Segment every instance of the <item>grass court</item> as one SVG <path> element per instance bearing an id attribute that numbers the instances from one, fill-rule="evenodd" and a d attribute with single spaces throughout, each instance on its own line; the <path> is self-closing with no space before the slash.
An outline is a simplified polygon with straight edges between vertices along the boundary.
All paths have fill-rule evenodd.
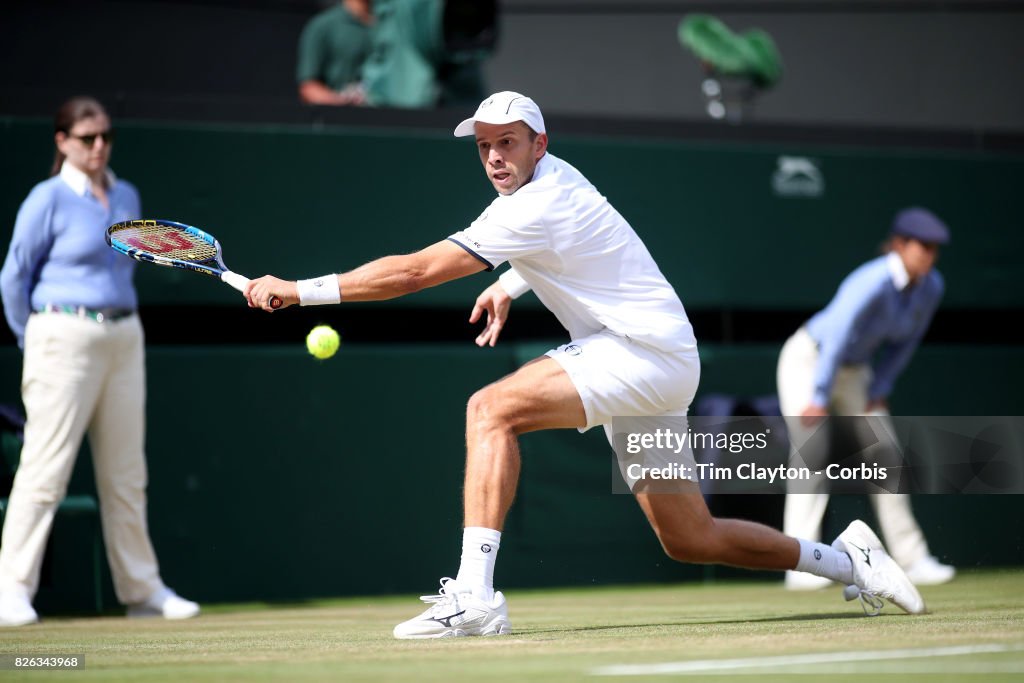
<path id="1" fill-rule="evenodd" d="M 394 624 L 414 615 L 420 604 L 414 596 L 361 597 L 286 604 L 210 605 L 198 619 L 181 622 L 104 618 L 48 618 L 36 625 L 3 631 L 0 654 L 85 654 L 84 671 L 0 671 L 1 680 L 124 681 L 437 681 L 479 680 L 491 683 L 521 681 L 713 680 L 717 683 L 792 680 L 794 673 L 828 677 L 828 681 L 905 681 L 908 677 L 931 680 L 1024 681 L 1024 571 L 964 571 L 952 583 L 922 590 L 932 614 L 908 617 L 888 603 L 882 617 L 865 618 L 857 602 L 844 603 L 838 587 L 815 593 L 788 593 L 778 583 L 752 582 L 508 591 L 514 634 L 509 637 L 397 642 L 390 634 Z"/>

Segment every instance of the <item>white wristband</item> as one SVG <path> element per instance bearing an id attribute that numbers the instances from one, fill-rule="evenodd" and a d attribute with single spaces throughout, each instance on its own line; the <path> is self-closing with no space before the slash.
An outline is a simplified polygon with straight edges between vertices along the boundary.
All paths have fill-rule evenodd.
<path id="1" fill-rule="evenodd" d="M 341 301 L 340 287 L 337 275 L 330 274 L 316 278 L 297 281 L 298 294 L 301 306 L 329 304 L 335 304 Z"/>
<path id="2" fill-rule="evenodd" d="M 500 275 L 498 280 L 510 298 L 515 299 L 531 289 L 530 285 L 524 280 L 520 274 L 510 267 L 509 269 Z"/>

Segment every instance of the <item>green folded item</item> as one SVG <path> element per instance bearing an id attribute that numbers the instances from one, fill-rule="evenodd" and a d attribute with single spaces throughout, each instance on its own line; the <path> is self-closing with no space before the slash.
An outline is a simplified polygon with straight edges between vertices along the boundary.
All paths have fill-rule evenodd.
<path id="1" fill-rule="evenodd" d="M 750 70 L 755 80 L 765 87 L 773 85 L 780 80 L 782 73 L 781 59 L 773 41 L 769 34 L 759 29 L 754 29 L 745 33 L 743 37 L 750 52 Z"/>
<path id="2" fill-rule="evenodd" d="M 739 36 L 718 19 L 710 15 L 694 14 L 686 17 L 679 23 L 678 36 L 681 44 L 689 49 L 700 59 L 721 75 L 751 78 L 758 86 L 767 87 L 775 84 L 781 77 L 782 69 L 780 56 L 770 36 L 762 30 L 753 29 Z"/>

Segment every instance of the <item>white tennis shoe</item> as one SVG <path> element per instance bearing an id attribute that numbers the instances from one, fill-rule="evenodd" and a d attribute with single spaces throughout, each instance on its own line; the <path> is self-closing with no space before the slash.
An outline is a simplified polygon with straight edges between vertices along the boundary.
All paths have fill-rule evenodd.
<path id="1" fill-rule="evenodd" d="M 943 584 L 955 578 L 956 571 L 953 566 L 944 564 L 933 556 L 928 555 L 921 558 L 905 569 L 911 581 L 918 586 L 930 586 Z"/>
<path id="2" fill-rule="evenodd" d="M 185 599 L 179 596 L 172 590 L 168 588 L 163 588 L 144 602 L 137 604 L 129 605 L 127 609 L 127 616 L 133 618 L 160 617 L 173 620 L 193 618 L 199 614 L 200 606 L 196 603 Z"/>
<path id="3" fill-rule="evenodd" d="M 20 592 L 14 591 L 0 594 L 0 627 L 16 627 L 35 623 L 39 621 L 38 616 L 27 596 Z"/>
<path id="4" fill-rule="evenodd" d="M 501 592 L 496 592 L 492 601 L 488 603 L 478 598 L 466 587 L 459 585 L 450 577 L 440 579 L 441 587 L 438 595 L 421 596 L 421 600 L 432 606 L 415 618 L 399 624 L 393 630 L 394 637 L 400 639 L 415 639 L 505 635 L 511 633 L 506 600 Z"/>
<path id="5" fill-rule="evenodd" d="M 788 570 L 785 575 L 784 585 L 786 590 L 795 591 L 810 591 L 822 589 L 831 586 L 833 582 L 828 578 L 805 572 L 793 570 Z"/>
<path id="6" fill-rule="evenodd" d="M 900 566 L 888 555 L 877 536 L 863 521 L 856 520 L 831 544 L 834 549 L 848 554 L 852 560 L 854 582 L 860 590 L 860 595 L 865 604 L 865 608 L 872 617 L 881 611 L 881 597 L 888 600 L 910 614 L 920 614 L 926 611 L 925 603 L 917 589 Z M 868 604 L 874 609 L 868 611 Z"/>

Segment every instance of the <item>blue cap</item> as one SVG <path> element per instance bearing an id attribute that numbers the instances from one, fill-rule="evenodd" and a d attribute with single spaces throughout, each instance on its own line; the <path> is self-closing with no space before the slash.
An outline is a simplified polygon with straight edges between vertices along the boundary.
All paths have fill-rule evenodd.
<path id="1" fill-rule="evenodd" d="M 950 234 L 948 228 L 941 220 L 928 210 L 921 208 L 915 207 L 902 210 L 894 218 L 890 234 L 915 239 L 926 244 L 947 244 L 950 240 Z"/>

